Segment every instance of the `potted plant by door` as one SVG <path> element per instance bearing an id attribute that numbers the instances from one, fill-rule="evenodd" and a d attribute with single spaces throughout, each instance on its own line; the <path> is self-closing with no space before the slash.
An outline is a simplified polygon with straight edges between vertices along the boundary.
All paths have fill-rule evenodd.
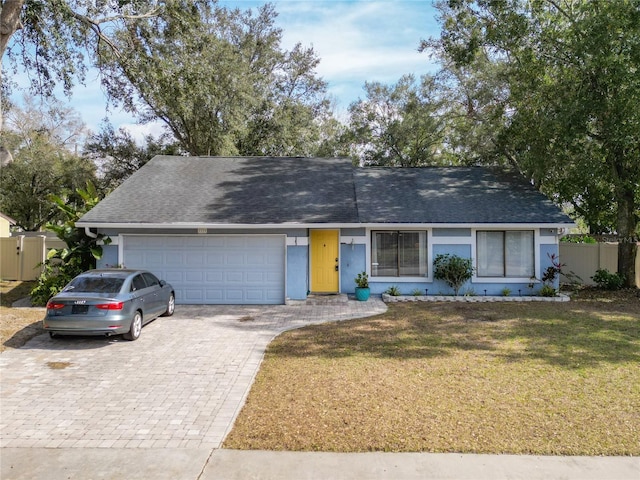
<path id="1" fill-rule="evenodd" d="M 355 279 L 356 285 L 355 294 L 357 300 L 362 301 L 367 301 L 370 295 L 370 291 L 367 272 L 363 272 L 359 273 Z"/>

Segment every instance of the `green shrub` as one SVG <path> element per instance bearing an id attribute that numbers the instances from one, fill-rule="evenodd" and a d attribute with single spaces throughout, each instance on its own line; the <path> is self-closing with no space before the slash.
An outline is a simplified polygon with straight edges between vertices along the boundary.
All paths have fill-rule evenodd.
<path id="1" fill-rule="evenodd" d="M 501 290 L 502 296 L 506 297 L 510 296 L 512 290 L 506 287 Z"/>
<path id="2" fill-rule="evenodd" d="M 553 286 L 546 284 L 541 287 L 541 288 L 538 293 L 540 296 L 547 297 L 554 297 L 558 294 L 556 290 Z"/>
<path id="3" fill-rule="evenodd" d="M 453 289 L 456 296 L 458 296 L 460 289 L 466 282 L 472 278 L 474 270 L 472 259 L 468 258 L 462 258 L 456 255 L 446 254 L 438 254 L 434 260 L 434 278 L 443 281 Z"/>
<path id="4" fill-rule="evenodd" d="M 598 243 L 596 239 L 587 234 L 582 235 L 571 235 L 562 237 L 560 241 L 562 242 L 569 243 L 592 244 Z"/>
<path id="5" fill-rule="evenodd" d="M 364 270 L 363 272 L 359 273 L 355 279 L 355 282 L 358 288 L 369 288 L 368 275 Z"/>
<path id="6" fill-rule="evenodd" d="M 32 304 L 36 306 L 42 306 L 46 305 L 49 299 L 57 294 L 76 276 L 83 271 L 76 266 L 71 264 L 55 263 L 48 261 L 45 262 L 43 271 L 39 277 L 35 286 L 30 293 Z"/>
<path id="7" fill-rule="evenodd" d="M 595 274 L 591 278 L 598 286 L 600 288 L 608 290 L 618 290 L 622 288 L 624 284 L 624 278 L 620 274 L 616 273 L 611 273 L 606 269 L 598 269 Z"/>
<path id="8" fill-rule="evenodd" d="M 423 294 L 421 289 L 417 288 L 415 288 L 411 293 L 411 295 L 416 296 L 422 296 Z"/>
<path id="9" fill-rule="evenodd" d="M 393 285 L 395 286 L 391 286 L 383 293 L 385 293 L 392 296 L 400 296 L 401 294 L 398 286 Z"/>
<path id="10" fill-rule="evenodd" d="M 45 305 L 50 298 L 62 290 L 62 288 L 78 274 L 95 267 L 95 261 L 102 257 L 102 247 L 99 242 L 107 245 L 112 241 L 101 233 L 94 237 L 87 236 L 84 229 L 76 227 L 75 222 L 98 203 L 100 199 L 94 186 L 88 181 L 86 190 L 76 189 L 76 193 L 80 199 L 75 201 L 69 198 L 52 195 L 48 197 L 63 214 L 64 220 L 55 224 L 47 223 L 47 229 L 54 232 L 66 244 L 66 248 L 50 250 L 44 263 L 44 269 L 31 293 L 33 305 Z"/>

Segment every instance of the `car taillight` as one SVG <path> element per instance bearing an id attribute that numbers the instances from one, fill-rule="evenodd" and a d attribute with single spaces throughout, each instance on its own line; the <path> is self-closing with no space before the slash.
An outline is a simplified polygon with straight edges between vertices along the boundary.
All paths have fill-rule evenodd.
<path id="1" fill-rule="evenodd" d="M 120 310 L 123 308 L 124 302 L 115 302 L 117 303 L 112 303 L 100 304 L 96 305 L 96 308 L 106 310 Z"/>
<path id="2" fill-rule="evenodd" d="M 61 309 L 65 307 L 65 304 L 61 303 L 53 302 L 54 301 L 49 301 L 47 304 L 46 308 L 49 310 L 56 310 Z"/>

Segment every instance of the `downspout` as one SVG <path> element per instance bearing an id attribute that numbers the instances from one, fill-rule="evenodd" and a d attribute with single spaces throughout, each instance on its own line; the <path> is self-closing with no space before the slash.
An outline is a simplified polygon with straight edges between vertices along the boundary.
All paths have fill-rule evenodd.
<path id="1" fill-rule="evenodd" d="M 93 238 L 98 238 L 98 235 L 90 230 L 90 227 L 85 226 L 85 233 L 88 237 Z"/>

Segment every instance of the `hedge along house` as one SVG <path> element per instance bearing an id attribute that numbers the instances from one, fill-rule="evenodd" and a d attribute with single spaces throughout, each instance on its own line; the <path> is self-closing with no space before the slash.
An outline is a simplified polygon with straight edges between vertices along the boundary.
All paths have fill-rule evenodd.
<path id="1" fill-rule="evenodd" d="M 379 294 L 395 284 L 404 295 L 418 289 L 434 294 L 452 293 L 448 286 L 433 279 L 433 260 L 437 254 L 449 253 L 472 259 L 477 271 L 465 288 L 480 294 L 499 294 L 505 287 L 525 295 L 536 293 L 529 287 L 532 277 L 538 278 L 551 263 L 550 255 L 558 253 L 558 238 L 574 224 L 555 205 L 516 175 L 480 167 L 354 168 L 349 159 L 256 157 L 184 157 L 156 156 L 76 223 L 90 234 L 103 233 L 112 239 L 97 267 L 118 265 L 148 269 L 174 285 L 178 304 L 278 304 L 305 299 L 309 293 L 353 293 L 355 288 L 354 277 L 363 270 L 369 274 L 372 293 Z"/>

